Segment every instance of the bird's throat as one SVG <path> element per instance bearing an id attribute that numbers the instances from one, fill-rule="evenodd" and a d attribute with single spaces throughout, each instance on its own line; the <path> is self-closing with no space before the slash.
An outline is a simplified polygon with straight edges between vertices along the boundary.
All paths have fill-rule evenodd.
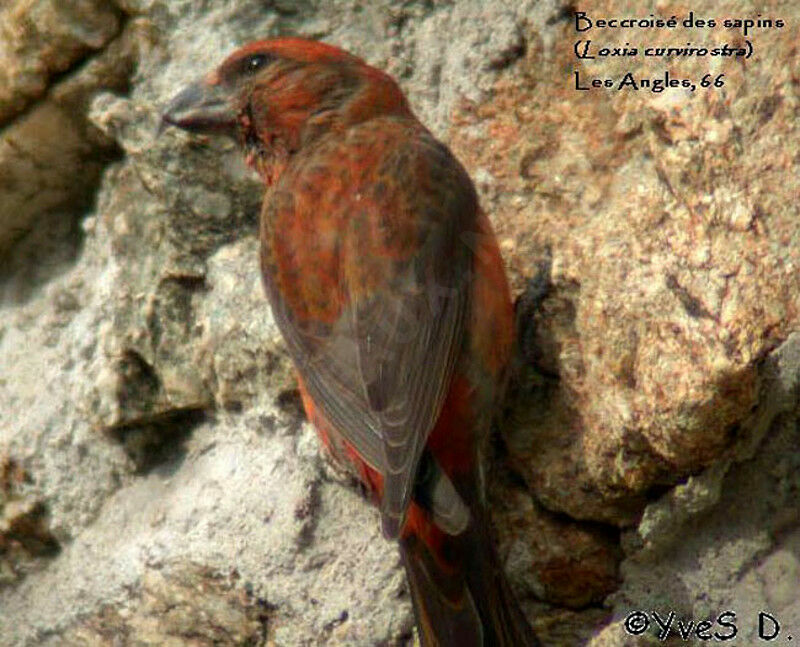
<path id="1" fill-rule="evenodd" d="M 244 150 L 246 164 L 255 170 L 262 178 L 266 186 L 271 186 L 278 178 L 285 167 L 289 157 L 288 149 L 277 137 L 264 133 L 258 133 L 248 107 L 242 113 L 239 118 L 239 124 L 241 136 L 241 144 Z"/>

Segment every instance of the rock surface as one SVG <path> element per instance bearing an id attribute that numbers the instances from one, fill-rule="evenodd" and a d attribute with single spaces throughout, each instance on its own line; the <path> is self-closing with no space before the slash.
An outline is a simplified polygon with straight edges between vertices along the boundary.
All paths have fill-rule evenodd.
<path id="1" fill-rule="evenodd" d="M 796 39 L 800 9 L 785 1 L 768 12 L 745 0 L 694 3 L 695 18 L 782 18 L 785 28 L 637 30 L 578 33 L 570 10 L 553 1 L 440 3 L 381 1 L 193 3 L 159 0 L 11 1 L 0 10 L 0 618 L 0 645 L 411 645 L 414 623 L 396 548 L 380 538 L 378 516 L 348 477 L 327 462 L 303 416 L 283 345 L 261 292 L 255 236 L 260 187 L 231 144 L 168 130 L 156 137 L 161 109 L 176 90 L 247 40 L 290 33 L 323 39 L 352 51 L 397 77 L 419 116 L 464 162 L 497 229 L 518 302 L 519 351 L 508 406 L 499 428 L 491 491 L 500 546 L 513 583 L 545 646 L 641 644 L 630 613 L 654 611 L 696 623 L 732 610 L 740 640 L 755 643 L 759 610 L 800 632 L 800 442 L 800 218 L 797 213 L 800 158 L 800 62 Z M 594 47 L 753 44 L 753 57 L 660 59 L 633 55 L 576 61 L 573 45 L 590 38 Z M 574 77 L 660 77 L 667 69 L 680 79 L 725 74 L 723 88 L 576 91 Z M 642 16 L 636 3 L 608 0 L 592 5 L 592 18 Z M 659 0 L 650 11 L 685 18 L 685 5 Z M 646 633 L 657 643 L 658 624 L 649 614 Z"/>

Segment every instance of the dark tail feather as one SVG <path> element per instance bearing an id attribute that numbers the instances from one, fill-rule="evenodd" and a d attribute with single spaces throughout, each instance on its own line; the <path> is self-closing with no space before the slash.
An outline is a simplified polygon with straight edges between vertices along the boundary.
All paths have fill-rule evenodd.
<path id="1" fill-rule="evenodd" d="M 409 581 L 422 647 L 538 647 L 539 643 L 512 594 L 507 580 L 491 541 L 486 524 L 474 522 L 474 518 L 466 530 L 457 536 L 446 535 L 428 526 L 434 532 L 423 541 L 418 534 L 407 534 L 400 542 L 401 552 Z M 437 547 L 431 550 L 429 544 Z"/>

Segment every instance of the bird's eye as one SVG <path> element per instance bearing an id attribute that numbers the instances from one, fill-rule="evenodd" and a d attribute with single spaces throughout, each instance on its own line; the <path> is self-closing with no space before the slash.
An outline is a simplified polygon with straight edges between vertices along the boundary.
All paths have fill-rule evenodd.
<path id="1" fill-rule="evenodd" d="M 266 54 L 260 53 L 251 55 L 244 59 L 243 72 L 246 74 L 252 74 L 263 68 L 270 60 L 270 57 Z"/>

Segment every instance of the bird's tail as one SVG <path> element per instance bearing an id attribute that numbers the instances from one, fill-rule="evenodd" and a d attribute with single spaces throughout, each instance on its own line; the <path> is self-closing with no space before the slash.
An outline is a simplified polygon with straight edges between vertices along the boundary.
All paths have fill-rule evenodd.
<path id="1" fill-rule="evenodd" d="M 447 535 L 432 524 L 421 509 L 412 504 L 400 547 L 410 586 L 422 647 L 538 647 L 539 643 L 515 599 L 493 546 L 487 524 L 473 516 L 467 528 L 458 535 Z"/>

